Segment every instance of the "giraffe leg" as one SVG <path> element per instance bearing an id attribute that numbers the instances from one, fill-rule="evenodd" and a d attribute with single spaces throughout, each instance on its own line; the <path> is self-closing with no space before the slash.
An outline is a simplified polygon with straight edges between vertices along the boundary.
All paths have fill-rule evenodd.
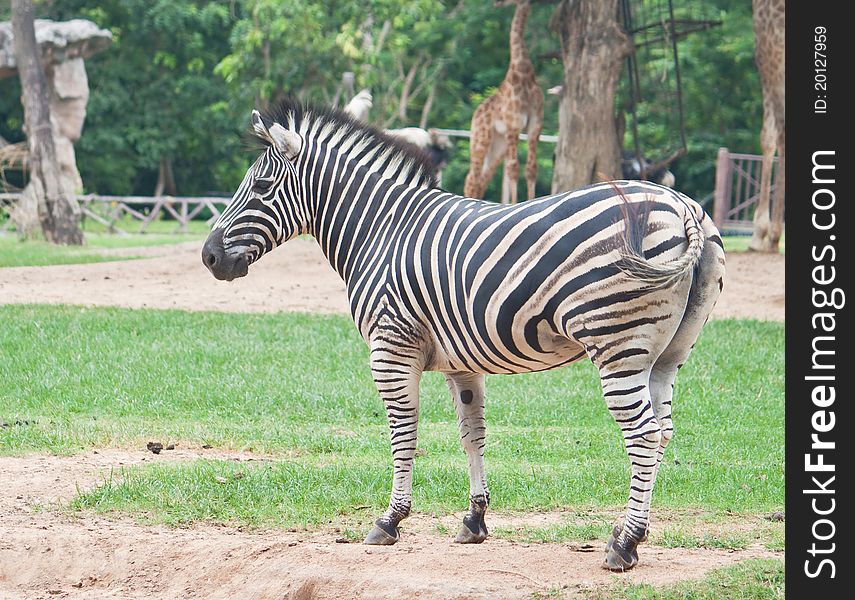
<path id="1" fill-rule="evenodd" d="M 417 445 L 417 430 L 419 407 L 419 383 L 422 372 L 418 362 L 418 351 L 413 348 L 372 343 L 371 366 L 375 384 L 384 403 L 390 424 L 393 465 L 393 487 L 388 509 L 375 523 L 374 527 L 363 542 L 370 545 L 391 545 L 399 540 L 398 523 L 409 515 L 411 506 L 413 474 L 413 461 Z"/>
<path id="2" fill-rule="evenodd" d="M 513 129 L 509 129 L 506 138 L 507 146 L 505 150 L 505 172 L 510 188 L 510 204 L 516 204 L 518 200 L 517 185 L 519 178 L 519 165 L 517 144 L 519 139 L 519 130 Z"/>
<path id="3" fill-rule="evenodd" d="M 483 198 L 489 179 L 484 177 L 485 166 L 488 159 L 493 136 L 492 131 L 492 121 L 489 107 L 493 104 L 489 98 L 475 110 L 471 124 L 470 155 L 470 167 L 464 183 L 464 196 L 472 198 Z"/>
<path id="4" fill-rule="evenodd" d="M 483 375 L 467 373 L 452 373 L 445 376 L 455 404 L 461 441 L 468 458 L 470 485 L 470 507 L 457 536 L 454 542 L 461 543 L 482 543 L 487 536 L 488 532 L 485 521 L 485 515 L 489 502 L 489 495 L 483 458 L 486 433 L 486 423 L 484 418 L 485 388 Z"/>
<path id="5" fill-rule="evenodd" d="M 758 202 L 755 207 L 753 233 L 749 245 L 749 250 L 765 252 L 769 251 L 771 178 L 774 156 L 775 156 L 777 135 L 775 120 L 769 102 L 764 99 L 764 119 L 761 134 L 762 159 L 760 189 Z"/>
<path id="6" fill-rule="evenodd" d="M 502 179 L 501 194 L 500 199 L 503 204 L 509 202 L 511 185 L 507 172 L 507 168 L 506 164 L 502 174 Z"/>
<path id="7" fill-rule="evenodd" d="M 498 166 L 501 162 L 505 153 L 505 145 L 504 138 L 500 136 L 495 136 L 492 141 L 485 158 L 481 175 L 483 185 L 481 199 L 485 194 L 486 190 L 492 179 Z"/>
<path id="8" fill-rule="evenodd" d="M 486 190 L 486 186 L 480 173 L 480 168 L 476 173 L 474 164 L 473 164 L 466 176 L 464 184 L 464 195 L 469 198 L 473 198 L 482 199 Z"/>
<path id="9" fill-rule="evenodd" d="M 527 131 L 528 137 L 527 157 L 526 164 L 525 173 L 527 185 L 527 199 L 530 200 L 535 197 L 535 189 L 537 177 L 537 154 L 539 138 L 542 130 L 542 124 L 538 121 L 532 121 Z"/>
<path id="10" fill-rule="evenodd" d="M 774 251 L 778 249 L 780 239 L 783 232 L 783 225 L 785 201 L 785 137 L 783 129 L 779 127 L 777 144 L 779 163 L 778 161 L 775 183 L 775 195 L 773 204 L 769 237 L 770 237 L 770 248 Z M 783 124 L 783 119 L 778 122 Z"/>
<path id="11" fill-rule="evenodd" d="M 479 199 L 483 198 L 484 190 L 479 180 L 477 175 L 475 175 L 470 171 L 465 178 L 464 187 L 464 196 L 468 198 L 475 198 Z"/>

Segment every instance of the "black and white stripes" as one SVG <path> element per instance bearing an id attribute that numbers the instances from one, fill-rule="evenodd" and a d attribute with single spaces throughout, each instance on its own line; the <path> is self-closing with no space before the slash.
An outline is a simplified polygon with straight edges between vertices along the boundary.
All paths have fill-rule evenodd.
<path id="1" fill-rule="evenodd" d="M 645 539 L 652 490 L 665 447 L 672 436 L 671 397 L 676 370 L 684 363 L 719 294 L 725 259 L 717 231 L 697 203 L 671 189 L 644 182 L 616 181 L 510 206 L 463 198 L 436 188 L 428 159 L 417 150 L 335 112 L 287 102 L 269 115 L 252 114 L 255 133 L 267 144 L 219 220 L 203 250 L 203 261 L 218 279 L 241 277 L 263 254 L 298 234 L 311 234 L 347 286 L 352 317 L 369 347 L 372 373 L 389 417 L 394 474 L 391 504 L 365 542 L 395 543 L 398 523 L 410 512 L 413 460 L 417 444 L 418 384 L 422 371 L 443 371 L 455 403 L 461 438 L 470 464 L 470 509 L 456 541 L 481 542 L 487 534 L 484 516 L 489 501 L 484 464 L 484 374 L 546 371 L 588 356 L 599 369 L 605 401 L 622 432 L 632 471 L 626 517 L 609 540 L 606 565 L 615 570 L 631 568 L 637 562 L 636 545 Z"/>

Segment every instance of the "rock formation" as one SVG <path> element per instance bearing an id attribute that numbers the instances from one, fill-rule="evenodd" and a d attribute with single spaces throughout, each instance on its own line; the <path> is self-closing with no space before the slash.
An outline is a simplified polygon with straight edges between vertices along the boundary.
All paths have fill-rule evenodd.
<path id="1" fill-rule="evenodd" d="M 80 138 L 85 120 L 89 89 L 84 59 L 108 47 L 112 39 L 112 32 L 100 28 L 91 21 L 79 19 L 62 22 L 37 19 L 35 23 L 36 40 L 41 51 L 42 63 L 51 93 L 50 103 L 51 123 L 57 155 L 64 183 L 71 194 L 82 192 L 82 182 L 76 163 L 73 144 Z M 11 23 L 0 21 L 0 78 L 17 76 L 14 42 Z M 27 205 L 36 200 L 25 193 L 18 207 L 16 219 L 21 233 L 33 225 L 28 222 L 35 216 L 35 210 L 30 211 Z"/>

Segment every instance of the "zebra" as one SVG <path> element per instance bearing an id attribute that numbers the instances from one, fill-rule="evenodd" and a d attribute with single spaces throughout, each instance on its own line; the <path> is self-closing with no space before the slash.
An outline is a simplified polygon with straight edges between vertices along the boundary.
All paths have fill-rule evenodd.
<path id="1" fill-rule="evenodd" d="M 370 351 L 370 370 L 389 419 L 393 472 L 390 503 L 363 542 L 367 544 L 394 544 L 400 537 L 399 523 L 410 513 L 419 406 L 419 380 L 425 370 L 442 372 L 453 397 L 461 441 L 468 459 L 470 502 L 455 542 L 480 544 L 488 535 L 485 515 L 490 501 L 485 468 L 485 375 L 551 370 L 588 357 L 598 369 L 605 402 L 621 431 L 632 470 L 625 516 L 616 523 L 606 545 L 605 567 L 617 571 L 631 569 L 638 562 L 637 545 L 647 539 L 651 496 L 664 453 L 673 432 L 671 405 L 676 372 L 685 362 L 721 291 L 725 261 L 722 240 L 708 215 L 691 198 L 655 183 L 618 180 L 508 206 L 464 197 L 438 188 L 427 157 L 411 147 L 334 109 L 288 100 L 262 114 L 253 110 L 250 123 L 263 148 L 204 243 L 201 260 L 217 279 L 230 281 L 243 275 L 265 254 L 298 235 L 312 235 L 346 287 L 352 319 Z"/>

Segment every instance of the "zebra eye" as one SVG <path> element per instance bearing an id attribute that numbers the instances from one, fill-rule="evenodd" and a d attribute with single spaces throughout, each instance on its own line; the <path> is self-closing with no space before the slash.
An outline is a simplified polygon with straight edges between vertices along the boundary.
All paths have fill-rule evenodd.
<path id="1" fill-rule="evenodd" d="M 257 179 L 254 183 L 252 187 L 252 191 L 259 194 L 263 194 L 269 191 L 274 181 L 270 180 Z"/>

